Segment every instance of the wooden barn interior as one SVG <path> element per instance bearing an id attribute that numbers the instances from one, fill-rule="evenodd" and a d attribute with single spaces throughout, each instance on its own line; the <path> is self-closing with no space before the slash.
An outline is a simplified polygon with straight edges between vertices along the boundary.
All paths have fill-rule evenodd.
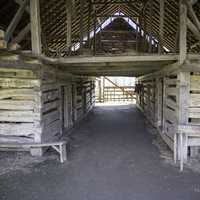
<path id="1" fill-rule="evenodd" d="M 192 158 L 198 162 L 200 142 L 200 2 L 196 0 L 47 0 L 0 0 L 0 7 L 0 154 L 12 151 L 28 151 L 33 156 L 41 156 L 46 152 L 47 147 L 51 147 L 59 153 L 61 161 L 65 166 L 66 153 L 73 154 L 73 149 L 68 152 L 65 147 L 70 145 L 70 136 L 74 129 L 81 124 L 88 123 L 95 115 L 95 102 L 102 103 L 109 100 L 117 101 L 124 98 L 134 104 L 129 110 L 134 109 L 133 114 L 126 117 L 139 116 L 153 127 L 172 153 L 172 158 L 175 162 L 174 166 L 167 166 L 177 170 L 171 174 L 179 174 L 179 169 L 184 172 L 183 167 L 186 166 L 186 170 Z M 126 77 L 133 78 L 135 85 L 126 88 L 118 85 L 108 77 Z M 108 86 L 102 87 L 106 80 L 115 87 L 114 91 Z M 199 199 L 200 195 L 197 191 L 192 197 L 187 199 Z M 120 93 L 120 98 L 111 97 L 113 92 Z M 106 197 L 92 199 L 113 199 Z M 101 113 L 98 107 L 96 116 Z M 115 123 L 120 125 L 122 119 Z M 113 126 L 116 119 L 113 116 Z M 147 199 L 138 197 L 133 199 Z M 9 199 L 15 199 L 11 195 Z M 128 199 L 117 196 L 120 199 Z M 91 129 L 88 124 L 87 130 Z M 198 173 L 193 176 L 199 177 Z M 109 109 L 105 113 L 109 114 Z M 133 125 L 132 130 L 136 130 Z"/>

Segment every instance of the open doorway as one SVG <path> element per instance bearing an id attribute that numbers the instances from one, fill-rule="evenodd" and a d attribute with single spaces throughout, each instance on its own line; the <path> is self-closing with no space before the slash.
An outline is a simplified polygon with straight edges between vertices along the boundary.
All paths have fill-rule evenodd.
<path id="1" fill-rule="evenodd" d="M 95 92 L 96 102 L 95 102 L 97 106 L 108 104 L 109 105 L 114 105 L 120 104 L 118 105 L 125 104 L 135 104 L 136 100 L 135 87 L 135 78 L 133 77 L 119 77 L 105 76 L 101 76 L 103 77 L 98 77 L 96 80 L 96 85 Z"/>

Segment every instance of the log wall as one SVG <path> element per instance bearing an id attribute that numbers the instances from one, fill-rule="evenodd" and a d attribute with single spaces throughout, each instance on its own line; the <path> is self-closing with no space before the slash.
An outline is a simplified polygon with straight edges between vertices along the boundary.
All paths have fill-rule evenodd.
<path id="1" fill-rule="evenodd" d="M 195 63 L 185 64 L 181 66 L 177 64 L 168 66 L 159 72 L 154 73 L 138 78 L 137 82 L 138 82 L 137 88 L 139 88 L 137 92 L 137 105 L 151 123 L 157 128 L 160 133 L 162 137 L 173 151 L 174 137 L 175 133 L 177 133 L 179 125 L 194 125 L 200 126 L 200 82 L 199 63 Z"/>
<path id="2" fill-rule="evenodd" d="M 95 100 L 94 89 L 94 80 L 91 78 L 78 78 L 68 73 L 64 73 L 55 67 L 48 66 L 37 64 L 32 65 L 23 63 L 23 68 L 20 63 L 14 63 L 8 62 L 5 67 L 0 67 L 0 143 L 32 143 L 49 142 L 57 140 L 59 138 L 87 113 L 92 109 Z"/>

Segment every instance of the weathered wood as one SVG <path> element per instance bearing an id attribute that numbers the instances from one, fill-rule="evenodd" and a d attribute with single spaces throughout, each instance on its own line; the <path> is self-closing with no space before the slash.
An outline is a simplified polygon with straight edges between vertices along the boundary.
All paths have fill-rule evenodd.
<path id="1" fill-rule="evenodd" d="M 66 2 L 67 10 L 66 8 L 67 18 L 67 48 L 70 48 L 71 47 L 72 37 L 72 0 L 67 0 Z"/>
<path id="2" fill-rule="evenodd" d="M 32 137 L 34 138 L 35 133 L 41 133 L 41 129 L 35 126 L 34 123 L 21 123 L 15 124 L 17 123 L 12 123 L 8 122 L 10 123 L 0 123 L 0 135 L 15 136 L 23 136 Z"/>
<path id="3" fill-rule="evenodd" d="M 0 87 L 5 88 L 29 88 L 40 87 L 40 81 L 38 80 L 25 79 L 9 78 L 1 78 L 0 76 Z"/>
<path id="4" fill-rule="evenodd" d="M 28 24 L 20 31 L 16 37 L 12 39 L 11 44 L 14 44 L 19 43 L 24 40 L 27 35 L 30 31 L 31 27 L 31 24 L 30 23 Z"/>
<path id="5" fill-rule="evenodd" d="M 164 11 L 165 5 L 165 0 L 160 0 L 160 17 L 159 32 L 159 40 L 158 53 L 162 53 L 163 51 L 163 44 L 164 28 L 164 24 L 165 10 Z"/>
<path id="6" fill-rule="evenodd" d="M 179 47 L 180 52 L 179 59 L 180 64 L 183 64 L 186 58 L 187 50 L 187 7 L 184 2 L 184 0 L 180 0 L 180 29 Z"/>
<path id="7" fill-rule="evenodd" d="M 8 42 L 13 33 L 21 18 L 23 14 L 25 9 L 28 2 L 28 0 L 24 0 L 14 17 L 8 27 L 5 34 L 5 40 Z"/>
<path id="8" fill-rule="evenodd" d="M 31 37 L 32 51 L 33 53 L 38 55 L 41 54 L 41 33 L 40 16 L 40 0 L 33 0 L 35 1 L 30 1 L 30 9 L 31 25 Z"/>

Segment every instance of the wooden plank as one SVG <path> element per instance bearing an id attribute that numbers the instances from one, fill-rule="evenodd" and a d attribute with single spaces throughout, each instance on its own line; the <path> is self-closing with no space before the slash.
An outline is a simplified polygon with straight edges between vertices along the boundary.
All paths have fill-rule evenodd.
<path id="1" fill-rule="evenodd" d="M 51 91 L 47 91 L 49 92 L 42 93 L 42 103 L 47 103 L 45 102 L 53 101 L 57 99 L 59 99 L 59 91 L 57 90 L 53 90 Z"/>
<path id="2" fill-rule="evenodd" d="M 58 100 L 54 101 L 52 103 L 52 101 L 43 105 L 42 108 L 42 113 L 43 113 L 47 112 L 51 110 L 58 109 L 60 105 L 60 101 Z"/>
<path id="3" fill-rule="evenodd" d="M 10 89 L 0 89 L 0 100 L 8 98 L 16 99 L 20 97 L 23 99 L 23 98 L 26 99 L 34 100 L 34 98 L 35 94 L 33 89 L 25 89 L 17 88 L 19 89 L 14 88 L 16 89 L 12 89 L 8 88 Z"/>
<path id="4" fill-rule="evenodd" d="M 200 75 L 191 75 L 190 78 L 190 90 L 195 91 L 200 91 Z"/>
<path id="5" fill-rule="evenodd" d="M 169 98 L 166 98 L 165 103 L 166 105 L 172 108 L 176 111 L 178 111 L 178 104 L 176 102 Z"/>
<path id="6" fill-rule="evenodd" d="M 33 143 L 34 142 L 33 138 L 26 137 L 10 136 L 9 137 L 5 136 L 1 136 L 0 139 L 0 143 L 2 148 L 3 146 L 4 148 L 3 143 L 9 144 L 7 143 L 11 143 L 15 145 L 22 143 L 27 143 L 25 144 L 29 143 Z"/>
<path id="7" fill-rule="evenodd" d="M 190 94 L 189 102 L 189 106 L 192 107 L 200 107 L 200 94 Z"/>
<path id="8" fill-rule="evenodd" d="M 177 96 L 178 94 L 178 89 L 175 87 L 166 87 L 166 88 L 165 92 L 166 90 L 166 95 L 168 95 Z"/>
<path id="9" fill-rule="evenodd" d="M 31 36 L 32 52 L 35 54 L 41 54 L 41 33 L 40 16 L 40 1 L 38 0 L 33 0 L 35 1 L 30 1 L 30 10 L 31 26 Z"/>
<path id="10" fill-rule="evenodd" d="M 9 78 L 0 78 L 0 87 L 5 88 L 27 88 L 40 87 L 40 80 L 34 79 L 36 80 L 32 79 L 33 80 L 29 79 L 25 79 Z"/>
<path id="11" fill-rule="evenodd" d="M 35 127 L 34 123 L 18 123 L 20 124 L 12 123 L 0 123 L 0 135 L 16 136 L 20 136 L 35 137 L 33 136 L 37 133 L 40 133 L 41 131 L 41 129 L 37 127 Z"/>
<path id="12" fill-rule="evenodd" d="M 12 68 L 6 68 L 0 67 L 0 77 L 4 77 L 9 78 L 13 77 L 14 78 L 22 78 L 26 79 L 30 78 L 33 79 L 37 78 L 36 74 L 31 70 L 20 69 Z"/>
<path id="13" fill-rule="evenodd" d="M 180 14 L 179 12 L 180 18 L 179 17 L 180 21 L 180 30 L 179 47 L 180 51 L 179 56 L 179 60 L 180 64 L 183 64 L 186 59 L 187 51 L 187 7 L 184 2 L 184 0 L 180 0 L 179 10 Z"/>
<path id="14" fill-rule="evenodd" d="M 2 111 L 1 109 L 0 114 L 0 121 L 5 122 L 33 122 L 38 118 L 39 120 L 39 115 L 37 114 L 32 111 Z"/>
<path id="15" fill-rule="evenodd" d="M 71 43 L 72 29 L 72 0 L 68 0 L 66 1 L 67 7 L 67 11 L 66 9 L 67 15 L 67 48 L 70 48 L 71 47 Z"/>
<path id="16" fill-rule="evenodd" d="M 42 116 L 42 122 L 41 123 L 43 127 L 47 127 L 48 125 L 54 121 L 58 120 L 60 117 L 59 111 L 58 110 L 54 110 L 54 111 L 48 113 Z"/>
<path id="17" fill-rule="evenodd" d="M 188 108 L 188 112 L 189 118 L 200 118 L 200 107 L 196 108 L 198 107 L 190 108 L 192 107 Z"/>
<path id="18" fill-rule="evenodd" d="M 61 121 L 59 120 L 57 120 L 55 121 L 47 126 L 48 127 L 44 127 L 42 132 L 41 141 L 44 142 L 49 142 L 53 141 L 60 136 L 61 132 L 60 133 L 61 129 Z"/>
<path id="19" fill-rule="evenodd" d="M 164 28 L 164 24 L 165 10 L 164 11 L 165 5 L 165 0 L 160 0 L 160 13 L 159 28 L 159 40 L 158 53 L 162 53 L 163 51 L 163 44 Z"/>
<path id="20" fill-rule="evenodd" d="M 13 33 L 21 18 L 25 10 L 26 6 L 28 2 L 28 0 L 24 0 L 22 4 L 21 3 L 20 7 L 16 13 L 14 17 L 8 27 L 6 31 L 5 38 L 6 41 L 8 42 Z"/>
<path id="21" fill-rule="evenodd" d="M 35 105 L 33 104 L 35 104 L 34 101 L 18 100 L 0 100 L 0 110 L 23 110 L 21 111 L 26 110 L 33 110 Z"/>
<path id="22" fill-rule="evenodd" d="M 167 120 L 173 123 L 176 123 L 177 125 L 178 121 L 178 117 L 176 111 L 174 111 L 168 108 L 165 108 L 164 112 L 165 120 Z"/>

